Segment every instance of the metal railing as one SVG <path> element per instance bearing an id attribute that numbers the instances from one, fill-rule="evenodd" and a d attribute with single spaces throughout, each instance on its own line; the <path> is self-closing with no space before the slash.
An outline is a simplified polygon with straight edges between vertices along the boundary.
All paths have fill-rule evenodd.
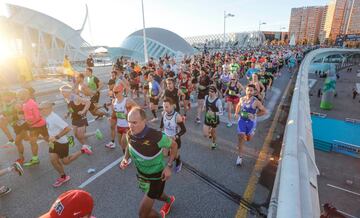
<path id="1" fill-rule="evenodd" d="M 311 52 L 306 55 L 300 66 L 293 94 L 291 105 L 285 130 L 281 153 L 268 212 L 268 217 L 289 218 L 287 217 L 298 218 L 320 217 L 320 207 L 318 191 L 317 177 L 319 173 L 315 160 L 310 110 L 308 76 L 310 65 L 317 56 L 327 54 L 360 53 L 360 49 L 348 49 L 326 48 L 324 49 L 318 49 Z"/>

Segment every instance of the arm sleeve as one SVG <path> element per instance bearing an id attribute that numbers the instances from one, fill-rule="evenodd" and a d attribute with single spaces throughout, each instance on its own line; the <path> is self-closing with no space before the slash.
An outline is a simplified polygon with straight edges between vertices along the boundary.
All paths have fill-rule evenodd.
<path id="1" fill-rule="evenodd" d="M 162 116 L 160 124 L 160 128 L 161 130 L 164 126 L 164 117 Z"/>
<path id="2" fill-rule="evenodd" d="M 178 137 L 179 137 L 185 134 L 186 132 L 186 128 L 184 124 L 184 122 L 182 122 L 178 123 L 178 124 L 180 128 L 180 130 L 178 134 L 177 133 Z"/>

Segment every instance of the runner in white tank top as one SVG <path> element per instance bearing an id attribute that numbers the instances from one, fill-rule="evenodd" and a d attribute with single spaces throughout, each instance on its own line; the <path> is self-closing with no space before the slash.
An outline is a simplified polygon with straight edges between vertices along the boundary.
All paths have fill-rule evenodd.
<path id="1" fill-rule="evenodd" d="M 164 113 L 161 121 L 160 128 L 163 129 L 164 133 L 168 136 L 175 140 L 178 146 L 178 151 L 177 155 L 175 159 L 176 163 L 175 168 L 175 172 L 179 172 L 181 170 L 182 164 L 182 163 L 180 159 L 180 154 L 181 142 L 180 138 L 184 133 L 185 135 L 186 129 L 184 123 L 183 116 L 182 116 L 174 110 L 175 105 L 172 99 L 170 98 L 165 98 L 163 102 Z M 164 151 L 164 155 L 168 156 L 168 151 Z"/>
<path id="2" fill-rule="evenodd" d="M 123 151 L 124 152 L 125 152 L 126 144 L 125 137 L 126 139 L 126 133 L 129 129 L 127 119 L 127 115 L 131 108 L 138 105 L 130 98 L 126 98 L 123 96 L 124 86 L 120 84 L 119 85 L 115 85 L 114 90 L 113 88 L 114 97 L 112 105 L 112 113 L 110 122 L 110 126 L 112 127 L 112 123 L 116 123 L 116 127 L 118 135 L 118 141 Z M 112 141 L 105 145 L 105 147 L 114 149 L 116 147 L 115 142 L 115 137 L 116 131 L 113 131 L 111 127 L 111 133 Z"/>

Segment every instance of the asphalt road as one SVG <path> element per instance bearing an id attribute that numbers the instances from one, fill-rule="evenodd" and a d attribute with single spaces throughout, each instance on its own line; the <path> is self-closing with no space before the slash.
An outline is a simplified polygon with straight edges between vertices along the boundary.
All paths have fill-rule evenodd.
<path id="1" fill-rule="evenodd" d="M 181 157 L 188 167 L 184 167 L 180 173 L 173 175 L 166 185 L 165 191 L 169 194 L 176 196 L 176 201 L 168 217 L 234 217 L 239 209 L 239 199 L 243 194 L 248 184 L 249 178 L 270 126 L 274 112 L 282 94 L 290 78 L 290 74 L 284 68 L 282 76 L 275 80 L 273 90 L 268 96 L 267 105 L 272 105 L 271 116 L 259 122 L 254 140 L 246 144 L 244 162 L 244 167 L 235 167 L 236 153 L 236 124 L 228 129 L 223 121 L 217 129 L 218 135 L 218 149 L 212 151 L 209 146 L 210 141 L 202 136 L 202 125 L 195 124 L 195 107 L 189 114 L 186 122 L 187 132 L 182 138 Z M 110 138 L 109 125 L 107 119 L 93 121 L 93 117 L 87 116 L 91 122 L 87 132 L 95 131 L 98 127 L 104 134 L 104 140 L 99 141 L 93 137 L 88 138 L 88 143 L 94 147 L 94 156 L 83 156 L 65 168 L 67 174 L 71 176 L 71 181 L 59 188 L 53 188 L 52 184 L 58 176 L 50 164 L 48 156 L 48 144 L 41 142 L 39 155 L 41 163 L 37 166 L 25 170 L 25 176 L 19 177 L 14 174 L 9 174 L 0 178 L 0 184 L 9 186 L 14 190 L 0 199 L 0 215 L 5 215 L 11 218 L 21 218 L 36 217 L 46 212 L 59 194 L 70 189 L 76 189 L 80 186 L 91 193 L 95 200 L 94 215 L 99 218 L 106 217 L 137 217 L 139 203 L 143 195 L 137 187 L 134 165 L 122 172 L 117 165 L 122 155 L 120 147 L 110 150 L 104 147 Z M 4 168 L 16 160 L 17 154 L 15 147 L 7 146 L 5 135 L 0 133 L 0 167 Z M 61 115 L 65 113 L 66 108 L 59 94 L 53 93 L 37 98 L 38 101 L 49 99 L 56 101 L 55 111 Z M 258 184 L 255 191 L 254 202 L 258 204 L 264 203 L 269 192 L 266 188 Z M 31 158 L 30 146 L 25 142 L 25 158 Z M 108 74 L 102 73 L 100 79 L 107 81 Z M 95 168 L 96 172 L 92 174 L 87 173 L 88 168 Z M 102 92 L 102 102 L 106 99 L 106 92 Z M 76 145 L 71 151 L 79 150 L 80 145 Z M 150 125 L 159 128 L 159 122 Z M 160 209 L 161 203 L 156 203 L 156 208 Z M 226 122 L 226 117 L 221 119 Z M 56 84 L 48 88 L 53 88 Z"/>

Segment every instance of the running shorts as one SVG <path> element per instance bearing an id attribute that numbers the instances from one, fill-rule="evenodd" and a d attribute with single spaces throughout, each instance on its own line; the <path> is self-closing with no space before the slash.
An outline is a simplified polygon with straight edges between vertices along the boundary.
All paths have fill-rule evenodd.
<path id="1" fill-rule="evenodd" d="M 30 129 L 29 127 L 30 137 L 34 137 L 38 138 L 39 136 L 40 135 L 45 138 L 48 138 L 49 137 L 48 132 L 46 125 L 39 127 L 30 127 Z"/>
<path id="2" fill-rule="evenodd" d="M 229 102 L 233 104 L 238 104 L 240 98 L 236 96 L 226 96 L 226 102 Z"/>
<path id="3" fill-rule="evenodd" d="M 117 132 L 120 134 L 126 134 L 128 132 L 129 128 L 130 127 L 121 127 L 117 126 Z"/>
<path id="4" fill-rule="evenodd" d="M 62 159 L 68 156 L 69 154 L 69 144 L 67 143 L 63 144 L 56 142 L 54 142 L 53 148 L 51 147 L 49 147 L 49 153 L 54 153 L 58 155 L 60 159 Z"/>
<path id="5" fill-rule="evenodd" d="M 256 121 L 253 121 L 248 119 L 244 119 L 240 118 L 238 122 L 238 126 L 237 130 L 238 134 L 244 134 L 248 136 L 250 136 L 254 135 L 256 128 Z"/>
<path id="6" fill-rule="evenodd" d="M 73 120 L 72 121 L 72 125 L 77 127 L 81 127 L 88 126 L 88 122 L 86 118 L 85 119 Z"/>
<path id="7" fill-rule="evenodd" d="M 146 175 L 138 171 L 137 177 L 138 181 L 138 185 L 141 190 L 150 198 L 152 199 L 156 199 L 160 198 L 163 193 L 165 185 L 165 181 L 163 181 L 161 180 L 161 176 L 162 172 L 157 173 L 150 175 Z"/>

